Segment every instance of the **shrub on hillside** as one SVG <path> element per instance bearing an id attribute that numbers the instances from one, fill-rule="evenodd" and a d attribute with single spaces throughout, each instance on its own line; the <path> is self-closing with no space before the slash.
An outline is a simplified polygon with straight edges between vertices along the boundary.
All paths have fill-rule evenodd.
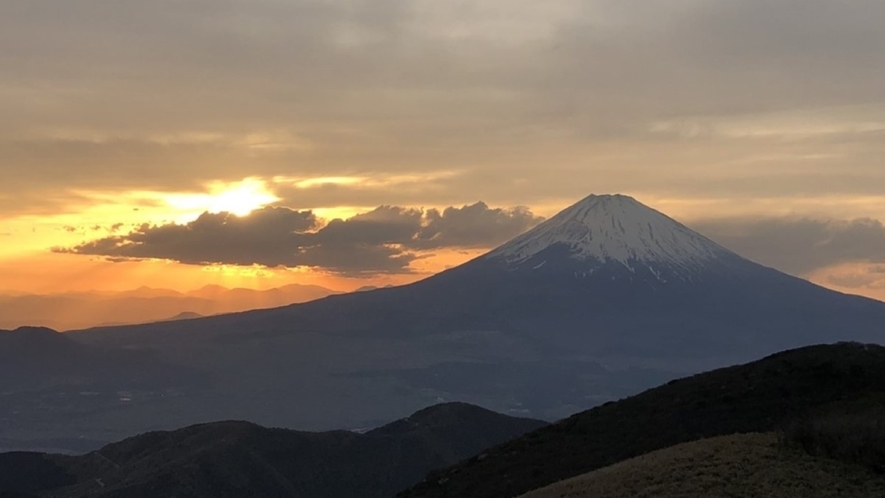
<path id="1" fill-rule="evenodd" d="M 788 445 L 800 448 L 810 454 L 841 460 L 862 465 L 878 473 L 885 473 L 885 403 L 879 397 L 831 410 L 824 413 L 806 417 L 789 425 L 785 431 L 785 440 Z"/>

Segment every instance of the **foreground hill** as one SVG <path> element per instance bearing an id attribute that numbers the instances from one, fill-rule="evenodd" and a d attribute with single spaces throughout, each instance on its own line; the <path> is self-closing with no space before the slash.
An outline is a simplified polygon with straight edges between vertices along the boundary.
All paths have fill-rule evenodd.
<path id="1" fill-rule="evenodd" d="M 640 496 L 653 496 L 657 498 L 694 497 L 729 497 L 736 496 L 778 498 L 821 498 L 854 497 L 860 498 L 885 496 L 885 476 L 857 466 L 830 459 L 814 457 L 783 445 L 776 433 L 725 436 L 688 443 L 654 452 L 525 494 L 520 498 L 624 498 Z"/>
<path id="2" fill-rule="evenodd" d="M 245 422 L 227 422 L 199 425 L 176 431 L 150 433 L 107 446 L 99 451 L 78 457 L 69 457 L 28 453 L 0 454 L 0 492 L 4 491 L 70 498 L 91 497 L 152 498 L 160 496 L 183 498 L 308 497 L 315 498 L 390 497 L 397 491 L 418 481 L 431 469 L 452 464 L 484 449 L 543 426 L 544 422 L 509 417 L 466 404 L 443 404 L 423 410 L 407 418 L 363 434 L 344 431 L 313 433 L 264 428 Z"/>
<path id="3" fill-rule="evenodd" d="M 699 439 L 729 434 L 773 431 L 802 415 L 843 402 L 885 392 L 885 347 L 844 343 L 830 346 L 814 346 L 777 354 L 749 364 L 722 369 L 671 382 L 633 397 L 590 410 L 500 446 L 457 466 L 430 474 L 423 483 L 399 495 L 404 498 L 508 498 L 660 449 Z"/>

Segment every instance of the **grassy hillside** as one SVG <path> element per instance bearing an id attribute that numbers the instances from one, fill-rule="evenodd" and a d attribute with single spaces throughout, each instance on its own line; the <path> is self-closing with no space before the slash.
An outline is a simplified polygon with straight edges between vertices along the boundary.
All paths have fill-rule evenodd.
<path id="1" fill-rule="evenodd" d="M 885 391 L 885 347 L 843 343 L 835 345 L 809 347 L 777 354 L 750 364 L 722 369 L 671 382 L 633 397 L 593 409 L 495 448 L 454 467 L 431 473 L 423 483 L 399 495 L 404 498 L 509 498 L 634 457 L 689 441 L 729 434 L 773 431 L 811 411 L 839 402 Z"/>
<path id="2" fill-rule="evenodd" d="M 788 425 L 785 434 L 785 442 L 791 447 L 800 449 L 808 454 L 822 456 L 863 466 L 879 474 L 885 474 L 885 393 L 857 399 L 840 402 L 799 419 Z"/>
<path id="3" fill-rule="evenodd" d="M 617 498 L 640 497 L 670 498 L 681 497 L 744 497 L 795 498 L 878 497 L 885 496 L 885 476 L 874 473 L 861 467 L 825 458 L 814 457 L 783 445 L 778 434 L 770 433 L 724 436 L 679 445 L 632 459 L 525 494 L 522 498 Z"/>
<path id="4" fill-rule="evenodd" d="M 509 417 L 466 404 L 452 403 L 425 409 L 407 418 L 365 434 L 342 431 L 311 433 L 279 429 L 268 429 L 244 422 L 224 422 L 194 426 L 171 432 L 154 432 L 128 439 L 81 457 L 28 454 L 0 455 L 0 492 L 5 490 L 61 498 L 151 498 L 162 497 L 193 498 L 285 498 L 289 497 L 334 498 L 388 498 L 401 489 L 418 481 L 432 469 L 452 464 L 484 449 L 546 425 L 539 421 Z"/>

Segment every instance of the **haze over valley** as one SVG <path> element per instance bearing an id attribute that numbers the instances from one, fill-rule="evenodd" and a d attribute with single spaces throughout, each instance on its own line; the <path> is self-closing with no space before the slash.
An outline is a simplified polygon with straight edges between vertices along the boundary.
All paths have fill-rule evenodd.
<path id="1" fill-rule="evenodd" d="M 209 285 L 188 292 L 142 287 L 129 291 L 102 291 L 70 292 L 54 294 L 0 294 L 0 328 L 13 329 L 22 326 L 41 326 L 63 331 L 82 328 L 183 319 L 264 308 L 270 308 L 317 299 L 339 292 L 317 286 L 291 284 L 280 288 L 257 290 L 244 288 L 230 289 L 215 285 Z"/>

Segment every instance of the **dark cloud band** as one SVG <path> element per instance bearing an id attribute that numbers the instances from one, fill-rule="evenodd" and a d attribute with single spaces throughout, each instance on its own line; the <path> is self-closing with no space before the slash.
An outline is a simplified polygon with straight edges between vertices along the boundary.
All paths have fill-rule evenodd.
<path id="1" fill-rule="evenodd" d="M 477 248 L 497 245 L 527 230 L 542 220 L 526 208 L 501 209 L 488 207 L 484 202 L 466 206 L 426 210 L 389 206 L 383 206 L 345 220 L 335 219 L 323 226 L 311 211 L 297 211 L 282 207 L 267 207 L 242 218 L 228 213 L 205 213 L 196 220 L 186 224 L 144 225 L 125 235 L 102 238 L 71 248 L 55 248 L 56 252 L 134 259 L 155 258 L 197 265 L 221 264 L 278 267 L 309 267 L 349 275 L 411 272 L 410 265 L 424 251 L 447 248 Z"/>

